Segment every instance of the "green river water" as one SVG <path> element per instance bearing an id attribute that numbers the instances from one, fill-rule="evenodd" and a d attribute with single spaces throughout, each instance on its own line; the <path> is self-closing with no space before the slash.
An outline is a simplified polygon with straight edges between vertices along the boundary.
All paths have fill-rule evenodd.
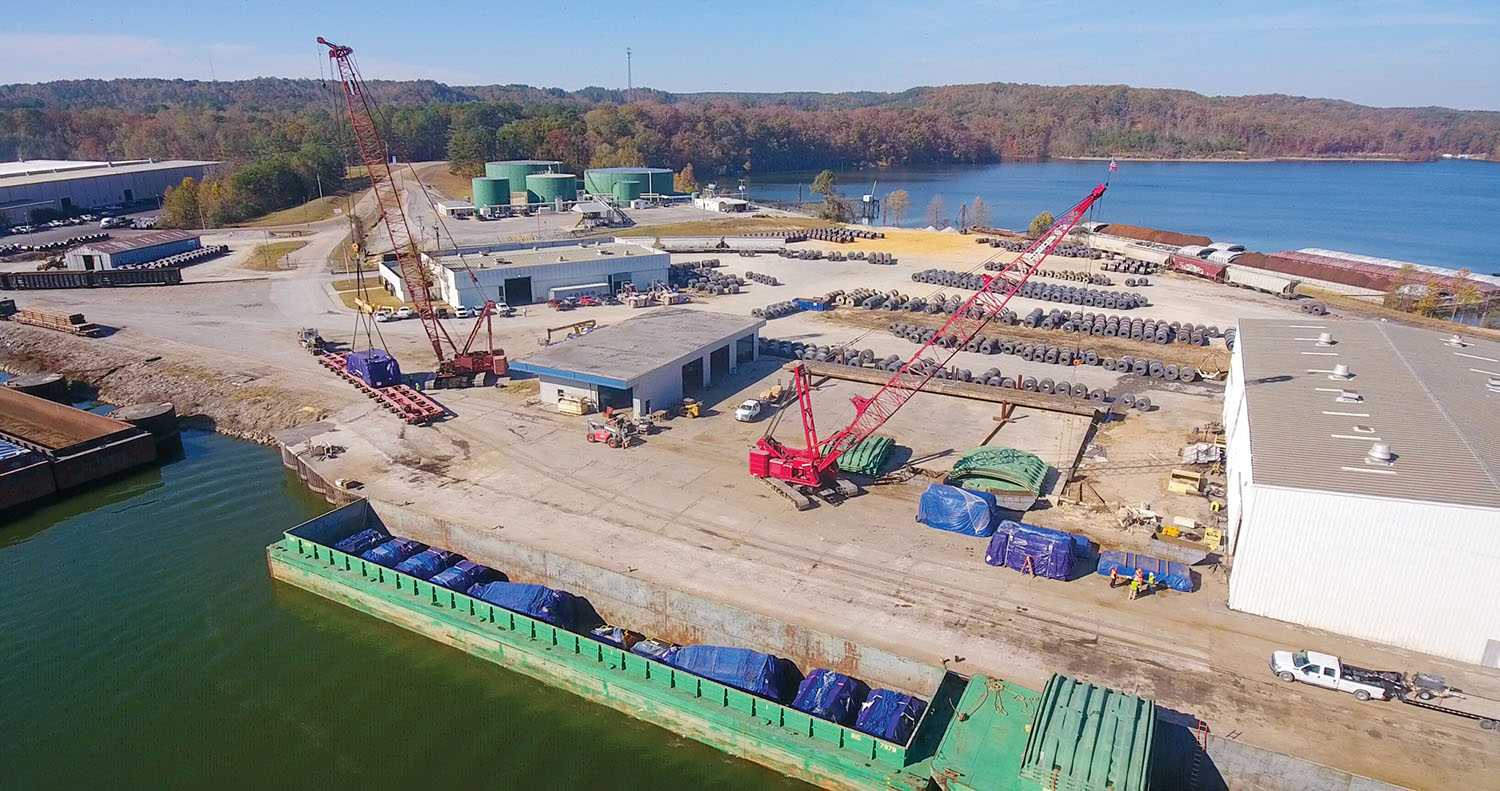
<path id="1" fill-rule="evenodd" d="M 793 789 L 808 786 L 495 666 L 269 578 L 263 551 L 284 530 L 326 509 L 282 468 L 272 449 L 203 432 L 184 432 L 184 457 L 19 516 L 0 514 L 0 788 L 236 788 Z"/>

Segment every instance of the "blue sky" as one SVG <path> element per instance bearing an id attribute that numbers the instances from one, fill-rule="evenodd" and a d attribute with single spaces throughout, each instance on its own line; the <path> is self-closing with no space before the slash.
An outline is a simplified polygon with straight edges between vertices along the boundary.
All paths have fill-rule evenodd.
<path id="1" fill-rule="evenodd" d="M 256 76 L 316 77 L 323 61 L 313 40 L 319 35 L 354 46 L 366 77 L 425 78 L 456 84 L 518 83 L 571 89 L 591 85 L 625 87 L 625 46 L 633 47 L 635 84 L 672 91 L 899 90 L 913 86 L 998 81 L 1049 84 L 1122 84 L 1186 89 L 1211 94 L 1281 93 L 1343 99 L 1380 106 L 1438 105 L 1471 109 L 1500 109 L 1500 0 L 1237 2 L 950 0 L 919 2 L 808 0 L 556 2 L 366 0 L 360 3 L 265 0 L 72 0 L 56 5 L 20 2 L 7 9 L 0 33 L 0 82 L 26 82 L 65 78 L 132 76 L 235 79 Z"/>

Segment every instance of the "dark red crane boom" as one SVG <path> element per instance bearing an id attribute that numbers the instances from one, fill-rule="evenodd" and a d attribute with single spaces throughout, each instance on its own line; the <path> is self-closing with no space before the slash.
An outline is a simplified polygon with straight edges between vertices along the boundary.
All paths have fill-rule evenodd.
<path id="1" fill-rule="evenodd" d="M 1105 193 L 1107 185 L 1099 184 L 999 274 L 987 279 L 984 286 L 956 311 L 930 341 L 923 345 L 872 398 L 853 397 L 856 416 L 850 424 L 822 442 L 818 440 L 812 412 L 808 372 L 799 364 L 794 370 L 807 447 L 793 449 L 768 436 L 761 438 L 748 456 L 751 475 L 819 488 L 828 484 L 832 467 L 841 455 L 870 436 L 912 397 L 998 314 L 1045 258 Z M 950 334 L 960 340 L 949 348 L 939 342 Z M 1019 270 L 1020 279 L 1012 281 L 1002 275 Z"/>
<path id="2" fill-rule="evenodd" d="M 351 47 L 334 44 L 319 36 L 317 42 L 329 48 L 330 59 L 338 71 L 350 122 L 361 158 L 365 164 L 373 193 L 399 265 L 401 275 L 437 360 L 436 382 L 439 387 L 462 386 L 473 381 L 474 374 L 487 373 L 505 374 L 508 367 L 504 354 L 494 352 L 492 336 L 486 349 L 472 350 L 482 325 L 490 336 L 490 318 L 495 312 L 493 301 L 487 300 L 463 348 L 457 347 L 436 313 L 427 271 L 415 242 L 394 180 L 387 148 L 376 125 L 373 102 L 353 60 Z"/>

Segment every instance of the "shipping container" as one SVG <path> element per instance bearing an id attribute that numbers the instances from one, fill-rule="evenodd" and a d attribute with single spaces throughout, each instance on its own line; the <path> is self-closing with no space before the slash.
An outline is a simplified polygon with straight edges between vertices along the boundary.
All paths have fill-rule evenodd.
<path id="1" fill-rule="evenodd" d="M 1292 297 L 1300 280 L 1249 267 L 1235 265 L 1227 268 L 1224 280 L 1231 285 L 1253 289 L 1278 296 L 1285 297 Z"/>

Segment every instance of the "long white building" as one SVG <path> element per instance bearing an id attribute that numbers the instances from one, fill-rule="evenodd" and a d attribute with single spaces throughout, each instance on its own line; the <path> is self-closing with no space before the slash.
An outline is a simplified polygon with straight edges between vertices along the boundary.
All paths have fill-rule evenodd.
<path id="1" fill-rule="evenodd" d="M 432 274 L 436 297 L 451 305 L 480 305 L 487 299 L 515 306 L 546 302 L 556 296 L 576 296 L 587 293 L 600 296 L 617 292 L 623 284 L 630 283 L 641 289 L 666 280 L 671 256 L 640 243 L 615 241 L 582 245 L 572 242 L 534 245 L 498 245 L 482 249 L 465 249 L 463 256 L 456 251 L 442 251 L 422 257 Z M 390 292 L 404 301 L 411 301 L 395 263 L 381 263 L 379 273 Z"/>
<path id="2" fill-rule="evenodd" d="M 1383 322 L 1288 320 L 1241 320 L 1228 381 L 1223 417 L 1228 440 L 1227 485 L 1230 552 L 1233 558 L 1228 603 L 1233 609 L 1492 667 L 1500 667 L 1500 381 L 1500 344 Z"/>

